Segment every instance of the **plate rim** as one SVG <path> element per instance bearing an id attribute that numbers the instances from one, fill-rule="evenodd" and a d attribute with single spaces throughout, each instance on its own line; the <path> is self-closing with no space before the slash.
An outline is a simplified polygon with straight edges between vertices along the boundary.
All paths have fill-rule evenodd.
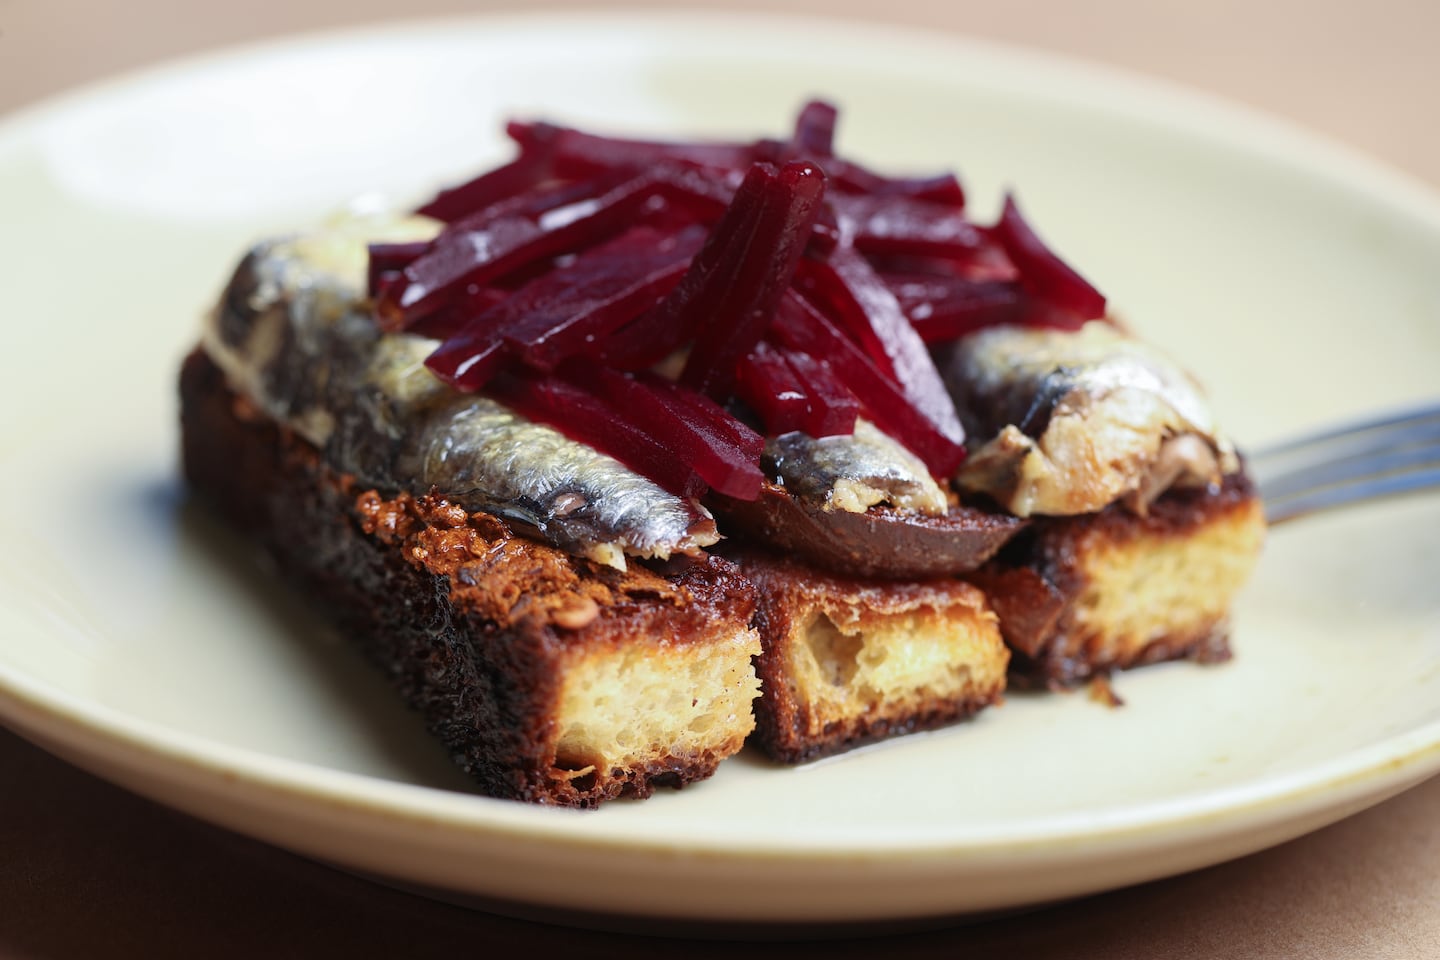
<path id="1" fill-rule="evenodd" d="M 508 838 L 652 854 L 682 850 L 746 860 L 948 860 L 963 852 L 1009 850 L 1064 841 L 1091 844 L 1187 827 L 1199 830 L 1246 810 L 1254 818 L 1282 820 L 1280 808 L 1339 791 L 1381 799 L 1440 771 L 1440 721 L 1426 724 L 1285 775 L 1119 808 L 1101 833 L 1093 813 L 1018 821 L 1009 830 L 1026 835 L 873 835 L 869 843 L 836 847 L 837 836 L 794 838 L 778 849 L 772 837 L 753 847 L 737 847 L 735 836 L 690 837 L 687 843 L 636 834 L 629 826 L 616 833 L 594 831 L 566 812 L 412 784 L 327 768 L 211 740 L 91 702 L 0 665 L 0 721 L 50 739 L 53 731 L 114 741 L 162 760 L 221 777 L 241 777 L 249 787 L 310 800 L 321 797 L 415 823 L 443 820 L 447 826 L 487 835 L 502 830 Z M 917 29 L 850 19 L 744 12 L 618 10 L 563 13 L 568 29 L 581 22 L 614 27 L 635 16 L 673 29 L 678 22 L 741 29 L 752 23 L 822 29 L 851 43 L 882 36 L 882 45 L 982 52 L 1009 61 L 1044 63 L 1046 69 L 1083 76 L 1087 88 L 1128 99 L 1116 109 L 1148 117 L 1158 104 L 1194 108 L 1166 115 L 1170 126 L 1249 154 L 1279 156 L 1358 195 L 1385 206 L 1387 213 L 1418 221 L 1440 237 L 1440 195 L 1433 187 L 1362 152 L 1250 107 L 1169 81 L 1065 55 L 951 33 L 936 36 Z M 21 144 L 57 118 L 100 96 L 120 97 L 149 85 L 278 53 L 378 39 L 407 43 L 457 27 L 495 26 L 529 29 L 561 19 L 559 11 L 540 13 L 470 14 L 317 30 L 208 50 L 135 69 L 53 94 L 0 117 L 0 152 Z M 363 794 L 378 789 L 384 803 Z"/>

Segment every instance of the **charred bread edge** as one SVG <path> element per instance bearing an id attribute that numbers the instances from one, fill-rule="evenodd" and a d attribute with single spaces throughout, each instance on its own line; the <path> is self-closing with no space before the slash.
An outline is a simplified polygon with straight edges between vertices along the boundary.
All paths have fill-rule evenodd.
<path id="1" fill-rule="evenodd" d="M 760 597 L 756 620 L 763 641 L 756 667 L 766 691 L 756 703 L 757 726 L 751 741 L 774 760 L 787 763 L 808 762 L 888 738 L 949 725 L 968 718 L 1002 699 L 1009 653 L 1000 640 L 992 612 L 982 592 L 967 583 L 950 578 L 909 581 L 878 581 L 830 574 L 747 547 L 732 554 L 748 577 L 756 582 Z M 791 644 L 795 642 L 796 617 L 825 604 L 856 606 L 879 618 L 928 608 L 938 613 L 959 608 L 994 631 L 990 662 L 970 664 L 966 679 L 971 692 L 956 699 L 916 693 L 924 705 L 898 715 L 885 712 L 884 705 L 819 725 L 810 703 L 796 691 L 787 661 Z M 992 682 L 983 681 L 988 666 Z"/>
<path id="2" fill-rule="evenodd" d="M 748 631 L 755 604 L 754 587 L 721 557 L 702 557 L 663 577 L 643 570 L 626 575 L 529 541 L 523 547 L 546 561 L 571 565 L 581 580 L 592 579 L 616 601 L 591 621 L 583 602 L 566 608 L 516 608 L 507 623 L 484 615 L 476 601 L 488 585 L 462 583 L 464 568 L 419 558 L 410 538 L 366 534 L 352 480 L 329 469 L 313 446 L 262 415 L 226 385 L 223 374 L 200 349 L 186 358 L 181 374 L 183 467 L 190 484 L 233 526 L 262 546 L 286 577 L 377 666 L 483 792 L 498 797 L 584 808 L 623 795 L 644 797 L 658 786 L 678 786 L 710 777 L 722 759 L 740 749 L 749 727 L 708 749 L 680 756 L 665 751 L 634 767 L 580 771 L 558 768 L 552 717 L 560 687 L 560 669 L 577 644 L 614 646 L 650 632 L 662 620 L 679 625 L 671 636 L 700 638 L 730 629 Z M 422 505 L 402 497 L 383 503 L 444 543 L 446 503 Z"/>
<path id="3" fill-rule="evenodd" d="M 983 589 L 1000 617 L 1002 631 L 1013 652 L 1010 680 L 1015 687 L 1069 687 L 1114 670 L 1185 658 L 1206 664 L 1230 659 L 1228 616 L 1215 617 L 1186 629 L 1160 632 L 1133 654 L 1116 659 L 1103 650 L 1091 652 L 1098 639 L 1076 634 L 1075 604 L 1087 584 L 1083 551 L 1086 542 L 1122 547 L 1142 537 L 1178 541 L 1192 537 L 1208 526 L 1234 519 L 1263 526 L 1258 491 L 1244 470 L 1226 476 L 1217 488 L 1173 489 L 1155 501 L 1143 517 L 1117 503 L 1097 513 L 1070 517 L 1038 518 L 982 568 L 965 577 Z"/>

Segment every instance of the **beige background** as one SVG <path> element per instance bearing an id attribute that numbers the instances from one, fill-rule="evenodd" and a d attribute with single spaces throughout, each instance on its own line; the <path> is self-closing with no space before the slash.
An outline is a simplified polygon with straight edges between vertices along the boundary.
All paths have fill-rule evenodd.
<path id="1" fill-rule="evenodd" d="M 731 0 L 694 6 L 814 13 L 938 28 L 1068 53 L 1172 79 L 1256 106 L 1352 144 L 1440 185 L 1440 133 L 1435 98 L 1440 86 L 1440 9 L 1435 0 L 1174 0 L 949 0 Z M 72 85 L 159 59 L 225 44 L 341 25 L 472 11 L 676 6 L 661 2 L 504 3 L 499 0 L 173 0 L 0 0 L 0 112 Z"/>
<path id="2" fill-rule="evenodd" d="M 462 910 L 385 889 L 196 823 L 101 783 L 0 731 L 0 956 L 447 956 L 576 951 L 595 957 L 677 949 L 694 956 L 737 956 L 737 947 L 589 934 Z M 1322 132 L 1440 187 L 1440 130 L 1434 98 L 1440 90 L 1440 4 L 1433 0 L 1210 0 L 1206 3 L 1099 0 L 1091 3 L 909 0 L 797 0 L 767 3 L 733 0 L 712 6 L 818 13 L 962 32 L 1081 56 L 1199 87 Z M 1045 911 L 951 930 L 814 948 L 768 946 L 742 949 L 757 956 L 821 952 L 830 957 L 865 956 L 1154 957 L 1440 958 L 1440 779 L 1357 817 L 1275 850 L 1206 871 Z M 452 0 L 235 0 L 218 4 L 172 0 L 0 0 L 0 114 L 118 71 L 228 43 L 396 17 L 558 6 Z"/>

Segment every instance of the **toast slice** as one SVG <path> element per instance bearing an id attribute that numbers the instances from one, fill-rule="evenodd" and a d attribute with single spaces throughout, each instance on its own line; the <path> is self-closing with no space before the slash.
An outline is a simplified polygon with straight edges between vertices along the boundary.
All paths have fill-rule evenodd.
<path id="1" fill-rule="evenodd" d="M 1070 517 L 1038 517 L 993 560 L 966 578 L 984 590 L 999 616 L 1004 638 L 1015 654 L 1011 674 L 1025 685 L 1069 686 L 1099 674 L 1164 660 L 1187 659 L 1208 662 L 1229 659 L 1229 610 L 1257 562 L 1265 531 L 1264 512 L 1255 488 L 1244 472 L 1235 472 L 1216 488 L 1174 488 L 1154 502 L 1142 516 L 1118 503 L 1096 513 Z"/>
<path id="2" fill-rule="evenodd" d="M 889 581 L 838 576 L 754 550 L 733 555 L 760 593 L 756 621 L 763 647 L 756 664 L 765 694 L 756 706 L 755 744 L 773 759 L 793 764 L 835 754 L 872 741 L 946 725 L 965 718 L 1000 699 L 1005 686 L 1008 654 L 1001 638 L 996 617 L 978 588 L 958 580 Z"/>
<path id="3" fill-rule="evenodd" d="M 183 462 L 191 486 L 237 529 L 261 545 L 284 577 L 381 669 L 457 761 L 489 796 L 585 808 L 619 796 L 648 796 L 657 787 L 687 784 L 711 776 L 720 760 L 740 750 L 754 726 L 752 702 L 760 690 L 752 664 L 760 645 L 751 624 L 756 591 L 732 564 L 713 556 L 674 562 L 660 571 L 633 564 L 624 572 L 519 536 L 496 516 L 469 512 L 440 496 L 368 489 L 329 467 L 311 444 L 261 414 L 245 397 L 228 389 L 223 373 L 199 350 L 187 358 L 181 374 Z"/>

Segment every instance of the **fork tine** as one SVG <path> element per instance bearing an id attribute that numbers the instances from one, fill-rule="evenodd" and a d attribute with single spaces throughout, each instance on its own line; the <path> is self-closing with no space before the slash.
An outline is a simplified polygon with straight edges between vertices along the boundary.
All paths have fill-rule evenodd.
<path id="1" fill-rule="evenodd" d="M 1440 465 L 1411 472 L 1377 477 L 1367 477 L 1347 483 L 1305 491 L 1291 496 L 1273 499 L 1264 498 L 1267 523 L 1273 525 L 1308 514 L 1341 506 L 1358 501 L 1377 499 L 1440 486 Z"/>
<path id="2" fill-rule="evenodd" d="M 1313 461 L 1302 467 L 1281 472 L 1262 473 L 1259 481 L 1263 497 L 1268 499 L 1292 496 L 1314 489 L 1362 481 L 1368 477 L 1411 471 L 1429 466 L 1440 465 L 1440 429 L 1435 436 L 1412 444 L 1407 442 L 1390 449 L 1366 449 L 1359 453 L 1348 453 L 1332 459 Z"/>
<path id="3" fill-rule="evenodd" d="M 1440 402 L 1433 402 L 1382 416 L 1353 422 L 1300 437 L 1268 447 L 1251 459 L 1275 460 L 1283 457 L 1313 455 L 1317 452 L 1324 453 L 1327 460 L 1332 458 L 1332 451 L 1343 449 L 1357 454 L 1392 447 L 1395 437 L 1413 437 L 1415 441 L 1440 437 Z"/>
<path id="4" fill-rule="evenodd" d="M 1269 522 L 1274 524 L 1306 514 L 1355 502 L 1440 486 L 1440 404 L 1430 404 L 1406 411 L 1329 430 L 1271 447 L 1251 457 L 1249 462 L 1257 477 Z"/>

